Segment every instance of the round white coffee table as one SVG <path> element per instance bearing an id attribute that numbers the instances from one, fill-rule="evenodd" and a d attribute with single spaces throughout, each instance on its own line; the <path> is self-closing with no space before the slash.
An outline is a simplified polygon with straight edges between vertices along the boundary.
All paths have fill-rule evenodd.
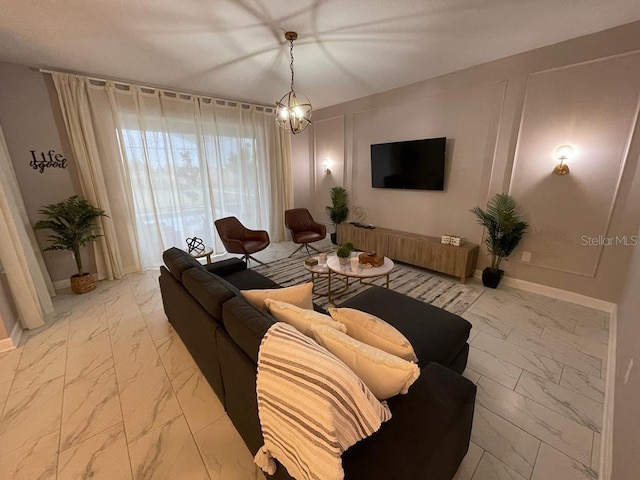
<path id="1" fill-rule="evenodd" d="M 379 267 L 375 267 L 367 268 L 360 263 L 356 271 L 352 270 L 350 261 L 345 265 L 341 265 L 337 256 L 333 255 L 328 257 L 327 262 L 327 266 L 329 270 L 328 289 L 328 296 L 329 302 L 333 303 L 331 296 L 334 294 L 343 292 L 343 289 L 339 292 L 333 292 L 331 288 L 332 274 L 335 274 L 346 277 L 347 288 L 349 285 L 349 278 L 355 278 L 364 284 L 372 284 L 363 280 L 367 279 L 372 279 L 382 277 L 386 277 L 386 288 L 389 288 L 389 275 L 395 266 L 393 261 L 387 257 L 384 257 L 384 263 Z M 355 252 L 356 257 L 363 252 Z"/>

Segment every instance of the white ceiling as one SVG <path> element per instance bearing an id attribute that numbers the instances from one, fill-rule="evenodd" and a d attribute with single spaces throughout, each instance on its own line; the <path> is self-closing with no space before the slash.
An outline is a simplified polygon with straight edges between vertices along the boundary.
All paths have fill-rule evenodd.
<path id="1" fill-rule="evenodd" d="M 315 108 L 328 106 L 557 42 L 640 19 L 640 0 L 207 0 L 0 0 L 0 61 L 60 69 L 208 94 L 226 98 L 272 104 L 289 89 L 288 45 L 283 36 L 286 30 L 296 30 L 300 35 L 294 46 L 296 88 L 308 96 Z"/>

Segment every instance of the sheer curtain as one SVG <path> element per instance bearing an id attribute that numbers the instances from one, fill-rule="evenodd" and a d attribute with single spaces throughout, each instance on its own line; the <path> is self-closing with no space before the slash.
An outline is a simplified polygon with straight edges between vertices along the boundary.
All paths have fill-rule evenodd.
<path id="1" fill-rule="evenodd" d="M 109 212 L 113 211 L 101 204 L 106 199 L 112 207 L 117 204 L 116 215 L 112 215 L 115 231 L 109 238 L 105 233 L 105 243 L 118 245 L 104 254 L 106 258 L 130 257 L 136 259 L 144 269 L 161 265 L 161 252 L 174 245 L 186 250 L 186 238 L 198 236 L 217 253 L 225 252 L 212 223 L 215 219 L 233 215 L 248 227 L 268 230 L 272 241 L 285 240 L 284 210 L 291 207 L 293 201 L 289 136 L 276 126 L 272 108 L 87 78 L 68 74 L 53 74 L 63 110 L 81 112 L 77 128 L 71 121 L 66 125 L 71 136 L 81 140 L 72 143 L 86 163 L 83 190 L 96 191 L 97 205 Z M 129 253 L 135 237 L 135 255 Z M 117 161 L 113 154 L 115 144 L 118 150 Z"/>
<path id="2" fill-rule="evenodd" d="M 117 137 L 114 116 L 108 96 L 103 88 L 94 87 L 88 78 L 71 74 L 51 73 L 54 83 L 79 174 L 79 178 L 83 196 L 92 204 L 106 211 L 109 217 L 97 219 L 103 235 L 95 243 L 94 249 L 99 279 L 113 279 L 141 269 L 141 264 L 138 252 L 136 233 L 134 227 L 134 214 L 125 170 L 120 159 L 120 147 Z"/>
<path id="3" fill-rule="evenodd" d="M 128 169 L 136 214 L 136 225 L 141 247 L 140 254 L 144 267 L 157 266 L 161 260 L 160 253 L 171 245 L 186 248 L 186 238 L 198 236 L 218 254 L 225 250 L 215 232 L 214 219 L 234 215 L 248 227 L 268 230 L 274 242 L 285 238 L 283 219 L 284 208 L 292 203 L 288 138 L 283 136 L 277 128 L 273 116 L 262 107 L 132 86 L 126 90 L 108 83 L 108 90 L 119 121 L 118 128 L 123 157 Z"/>
<path id="4" fill-rule="evenodd" d="M 5 269 L 11 293 L 16 305 L 21 326 L 29 330 L 44 325 L 44 316 L 53 311 L 51 296 L 55 294 L 39 248 L 29 221 L 1 128 L 0 129 L 0 186 L 0 259 Z"/>

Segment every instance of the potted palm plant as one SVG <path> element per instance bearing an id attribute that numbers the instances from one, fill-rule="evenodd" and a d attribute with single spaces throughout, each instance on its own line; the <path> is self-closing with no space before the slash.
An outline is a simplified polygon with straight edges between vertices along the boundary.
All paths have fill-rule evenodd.
<path id="1" fill-rule="evenodd" d="M 331 234 L 331 240 L 333 244 L 337 244 L 337 225 L 345 221 L 347 218 L 349 211 L 347 204 L 348 196 L 346 189 L 340 186 L 332 187 L 330 196 L 332 204 L 331 206 L 326 206 L 326 211 L 331 220 L 334 225 L 334 233 Z"/>
<path id="2" fill-rule="evenodd" d="M 510 195 L 503 193 L 495 195 L 488 203 L 486 211 L 477 206 L 470 211 L 476 215 L 479 224 L 483 226 L 486 230 L 485 244 L 490 258 L 490 266 L 483 270 L 482 279 L 484 285 L 491 288 L 497 287 L 504 273 L 500 268 L 502 260 L 506 260 L 521 240 L 529 225 L 522 218 L 521 207 Z"/>
<path id="3" fill-rule="evenodd" d="M 91 274 L 83 271 L 82 261 L 80 253 L 81 248 L 102 235 L 94 233 L 97 226 L 96 221 L 98 217 L 107 216 L 104 211 L 90 204 L 85 200 L 75 195 L 63 201 L 45 206 L 38 211 L 48 219 L 38 221 L 33 229 L 49 229 L 54 233 L 48 236 L 51 243 L 44 251 L 57 250 L 70 250 L 73 254 L 77 268 L 77 273 L 70 278 L 72 292 L 80 294 L 88 292 L 96 288 L 95 280 Z"/>

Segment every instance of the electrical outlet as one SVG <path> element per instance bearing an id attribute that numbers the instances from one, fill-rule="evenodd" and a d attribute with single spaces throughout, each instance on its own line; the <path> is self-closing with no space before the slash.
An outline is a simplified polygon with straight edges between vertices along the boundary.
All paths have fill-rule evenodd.
<path id="1" fill-rule="evenodd" d="M 526 251 L 522 253 L 521 260 L 524 262 L 530 262 L 532 253 Z"/>

